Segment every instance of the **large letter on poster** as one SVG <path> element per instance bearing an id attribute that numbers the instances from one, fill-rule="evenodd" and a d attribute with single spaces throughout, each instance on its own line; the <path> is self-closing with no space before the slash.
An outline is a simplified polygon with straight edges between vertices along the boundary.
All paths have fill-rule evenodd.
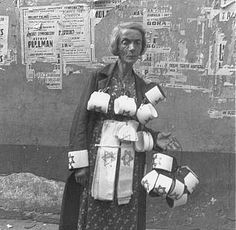
<path id="1" fill-rule="evenodd" d="M 7 56 L 8 46 L 8 34 L 9 20 L 9 16 L 0 16 L 0 65 L 4 65 L 5 63 L 5 57 Z"/>

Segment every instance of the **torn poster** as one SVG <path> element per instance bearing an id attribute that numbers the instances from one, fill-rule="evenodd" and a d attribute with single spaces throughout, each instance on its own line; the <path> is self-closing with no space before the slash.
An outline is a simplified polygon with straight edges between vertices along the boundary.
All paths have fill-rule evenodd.
<path id="1" fill-rule="evenodd" d="M 5 65 L 6 63 L 7 56 L 8 52 L 8 38 L 9 20 L 9 16 L 0 16 L 0 65 Z"/>

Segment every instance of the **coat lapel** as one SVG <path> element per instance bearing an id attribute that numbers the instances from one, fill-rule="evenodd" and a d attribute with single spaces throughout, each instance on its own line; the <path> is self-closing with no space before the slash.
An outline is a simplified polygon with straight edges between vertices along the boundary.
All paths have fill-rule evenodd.
<path id="1" fill-rule="evenodd" d="M 138 109 L 141 104 L 144 98 L 146 85 L 143 79 L 142 79 L 134 72 L 133 71 L 135 78 L 135 85 L 137 100 L 137 105 Z"/>
<path id="2" fill-rule="evenodd" d="M 109 86 L 110 81 L 113 75 L 114 71 L 115 68 L 117 63 L 113 63 L 111 64 L 110 64 L 106 66 L 101 70 L 97 72 L 97 87 L 98 91 L 100 89 L 102 90 Z"/>

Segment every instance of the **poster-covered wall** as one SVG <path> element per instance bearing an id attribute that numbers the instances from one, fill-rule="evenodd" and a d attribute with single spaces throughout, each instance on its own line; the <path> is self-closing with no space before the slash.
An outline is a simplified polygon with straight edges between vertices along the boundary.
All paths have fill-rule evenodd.
<path id="1" fill-rule="evenodd" d="M 0 140 L 2 144 L 67 145 L 70 126 L 73 114 L 82 90 L 86 85 L 86 77 L 93 71 L 115 61 L 117 57 L 111 55 L 109 48 L 109 40 L 112 28 L 120 22 L 133 21 L 143 23 L 147 32 L 147 51 L 134 68 L 146 81 L 159 82 L 167 96 L 167 101 L 157 106 L 159 117 L 149 125 L 158 130 L 170 131 L 176 136 L 183 146 L 184 150 L 197 151 L 213 151 L 232 152 L 235 148 L 234 142 L 235 96 L 235 1 L 230 0 L 206 1 L 190 1 L 186 2 L 170 0 L 149 1 L 113 0 L 86 1 L 72 0 L 17 0 L 12 1 L 2 0 L 0 12 L 0 56 L 2 56 L 0 64 L 0 101 L 2 105 L 0 112 L 0 123 L 1 127 Z"/>
<path id="2" fill-rule="evenodd" d="M 33 81 L 34 77 L 40 80 L 45 80 L 45 83 L 49 89 L 62 89 L 62 61 L 65 65 L 68 63 L 87 62 L 91 61 L 90 40 L 90 12 L 88 6 L 83 4 L 75 4 L 71 5 L 51 6 L 40 7 L 20 8 L 21 16 L 21 27 L 22 63 L 26 65 L 27 71 L 27 75 L 26 77 L 28 81 Z M 34 67 L 32 67 L 32 63 L 38 62 L 42 62 L 51 63 L 52 67 L 50 72 L 35 72 Z"/>

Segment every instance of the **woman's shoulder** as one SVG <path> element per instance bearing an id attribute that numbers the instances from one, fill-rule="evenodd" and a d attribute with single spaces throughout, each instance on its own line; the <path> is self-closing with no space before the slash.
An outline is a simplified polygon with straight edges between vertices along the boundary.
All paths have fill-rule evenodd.
<path id="1" fill-rule="evenodd" d="M 94 72 L 98 77 L 101 76 L 105 75 L 108 76 L 114 71 L 116 63 L 111 63 L 109 64 L 108 64 L 104 66 L 99 68 Z"/>
<path id="2" fill-rule="evenodd" d="M 114 70 L 115 64 L 115 63 L 113 64 L 109 64 L 96 70 L 92 72 L 91 77 L 91 81 L 94 82 L 95 86 L 95 88 L 99 88 L 97 89 L 103 88 L 107 85 L 107 81 L 112 74 Z"/>
<path id="3" fill-rule="evenodd" d="M 137 81 L 138 81 L 138 85 L 139 83 L 145 90 L 146 91 L 147 91 L 152 88 L 156 86 L 158 86 L 159 90 L 161 88 L 160 84 L 158 82 L 154 82 L 149 79 L 144 75 L 139 73 L 137 73 L 139 74 L 135 73 Z"/>
<path id="4" fill-rule="evenodd" d="M 136 77 L 136 78 L 139 82 L 140 83 L 143 85 L 147 86 L 150 85 L 155 85 L 155 83 L 149 80 L 144 74 L 140 73 L 135 73 Z"/>

